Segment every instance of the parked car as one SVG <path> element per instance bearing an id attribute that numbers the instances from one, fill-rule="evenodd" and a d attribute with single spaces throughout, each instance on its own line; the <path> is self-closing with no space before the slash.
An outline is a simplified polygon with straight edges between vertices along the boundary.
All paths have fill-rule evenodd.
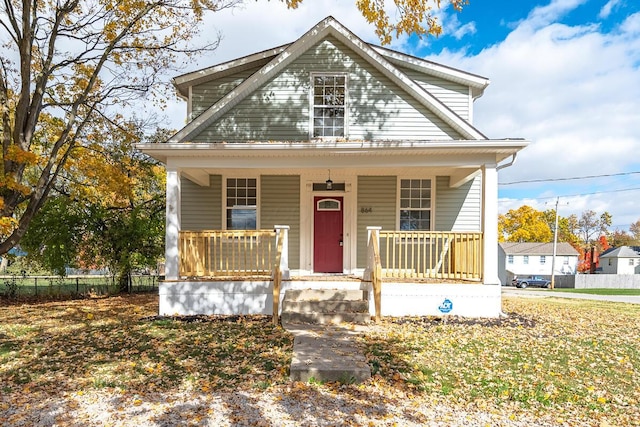
<path id="1" fill-rule="evenodd" d="M 528 276 L 524 277 L 515 279 L 515 286 L 519 288 L 525 288 L 529 286 L 536 286 L 546 288 L 550 287 L 551 281 L 538 276 Z"/>

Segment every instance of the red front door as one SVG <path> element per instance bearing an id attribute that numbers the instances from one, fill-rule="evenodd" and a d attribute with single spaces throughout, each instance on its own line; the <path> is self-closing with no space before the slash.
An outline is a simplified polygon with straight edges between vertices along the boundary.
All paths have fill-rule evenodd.
<path id="1" fill-rule="evenodd" d="M 314 271 L 328 273 L 343 273 L 343 197 L 314 197 Z"/>

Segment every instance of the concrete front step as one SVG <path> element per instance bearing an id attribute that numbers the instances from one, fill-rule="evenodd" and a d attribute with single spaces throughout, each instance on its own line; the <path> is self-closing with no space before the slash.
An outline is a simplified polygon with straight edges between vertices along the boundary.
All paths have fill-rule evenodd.
<path id="1" fill-rule="evenodd" d="M 364 296 L 364 291 L 360 290 L 330 289 L 292 289 L 286 291 L 285 298 L 291 301 L 354 301 L 363 300 Z"/>
<path id="2" fill-rule="evenodd" d="M 346 383 L 361 382 L 370 378 L 371 374 L 370 368 L 360 348 L 355 343 L 357 331 L 347 330 L 336 327 L 327 326 L 299 325 L 288 325 L 283 323 L 284 327 L 294 335 L 294 341 L 293 356 L 290 369 L 290 380 L 307 382 L 313 380 L 323 382 L 341 382 Z"/>
<path id="3" fill-rule="evenodd" d="M 353 312 L 361 313 L 368 312 L 369 305 L 367 301 L 362 300 L 342 300 L 338 301 L 328 300 L 301 300 L 293 301 L 285 298 L 283 302 L 282 310 L 286 312 L 311 313 L 317 312 L 326 313 Z"/>
<path id="4" fill-rule="evenodd" d="M 355 323 L 362 324 L 370 322 L 371 318 L 370 313 L 356 313 L 352 312 L 332 313 L 321 313 L 317 312 L 309 313 L 287 312 L 282 311 L 281 318 L 282 323 L 293 324 L 307 324 L 330 325 L 335 325 L 343 323 Z"/>
<path id="5" fill-rule="evenodd" d="M 345 323 L 368 323 L 370 318 L 368 301 L 364 301 L 364 292 L 360 290 L 320 289 L 304 289 L 302 290 L 290 290 L 286 291 L 283 302 L 281 317 L 282 323 L 299 324 L 316 324 L 325 325 Z"/>

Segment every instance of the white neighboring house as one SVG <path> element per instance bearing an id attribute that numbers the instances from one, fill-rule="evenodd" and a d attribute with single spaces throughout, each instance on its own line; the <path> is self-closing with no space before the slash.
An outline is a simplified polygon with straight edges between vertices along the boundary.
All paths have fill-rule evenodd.
<path id="1" fill-rule="evenodd" d="M 499 244 L 499 266 L 500 278 L 502 285 L 510 284 L 514 277 L 519 276 L 526 276 L 533 275 L 550 277 L 552 273 L 553 253 L 553 243 L 535 243 L 525 242 L 521 243 L 505 242 Z M 579 252 L 568 243 L 562 242 L 557 244 L 556 252 L 555 275 L 571 275 L 576 274 L 576 269 L 578 264 Z"/>
<path id="2" fill-rule="evenodd" d="M 621 247 L 611 249 L 600 255 L 600 265 L 603 274 L 640 274 L 640 246 L 623 246 Z"/>

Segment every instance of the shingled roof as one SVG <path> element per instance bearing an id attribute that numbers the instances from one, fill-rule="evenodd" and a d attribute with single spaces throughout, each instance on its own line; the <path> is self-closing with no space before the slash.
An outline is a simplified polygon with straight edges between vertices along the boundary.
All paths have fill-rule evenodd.
<path id="1" fill-rule="evenodd" d="M 499 244 L 504 250 L 506 255 L 553 255 L 553 243 L 521 242 L 503 242 Z M 556 255 L 561 256 L 578 256 L 579 252 L 568 243 L 564 242 L 561 242 L 557 244 Z"/>

